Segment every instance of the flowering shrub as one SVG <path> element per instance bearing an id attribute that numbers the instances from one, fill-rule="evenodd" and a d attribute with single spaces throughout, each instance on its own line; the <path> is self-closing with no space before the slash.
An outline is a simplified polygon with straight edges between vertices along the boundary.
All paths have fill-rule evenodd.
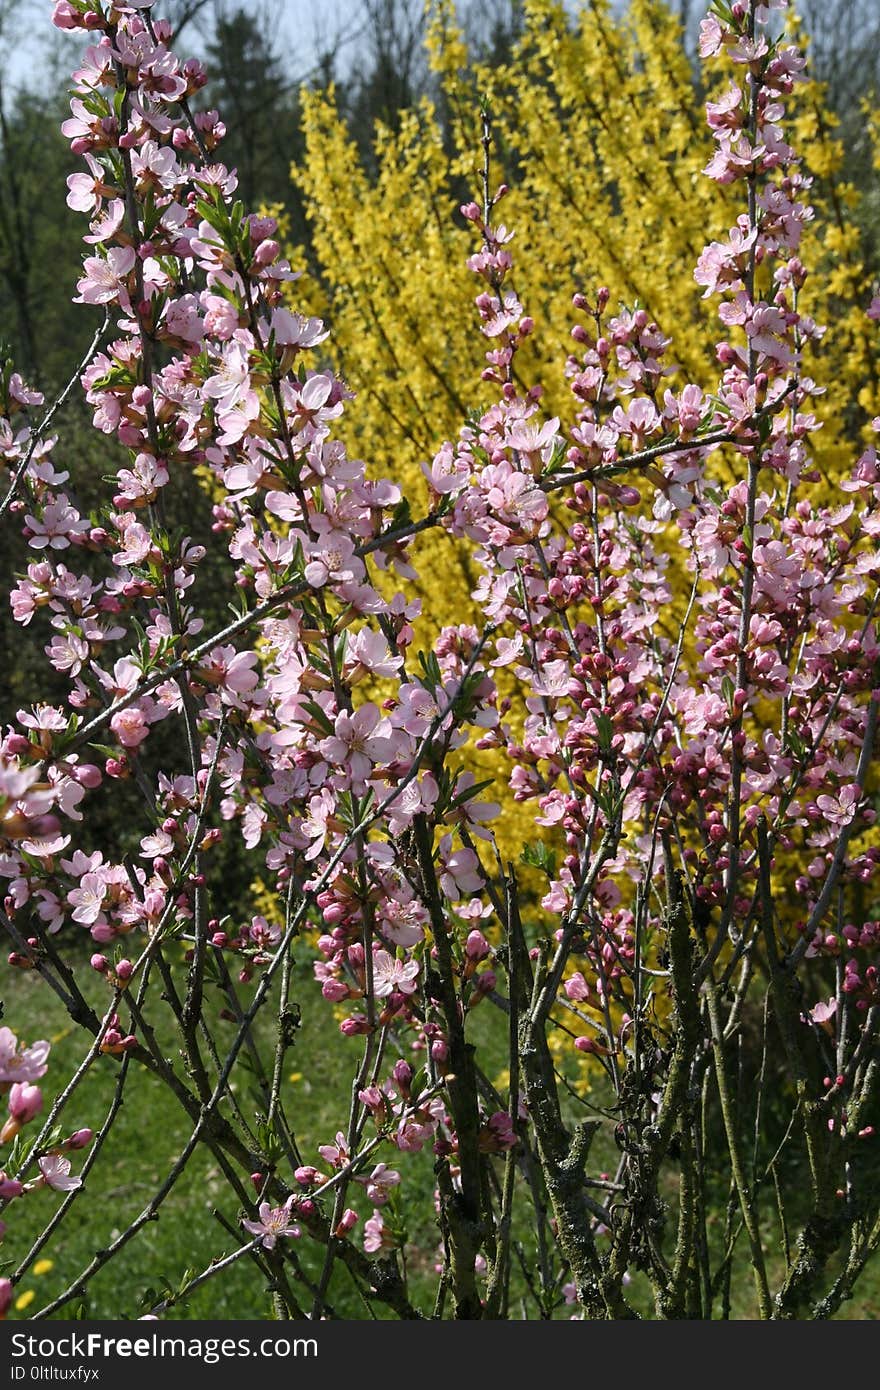
<path id="1" fill-rule="evenodd" d="M 399 127 L 377 126 L 371 148 L 374 176 L 358 166 L 357 149 L 332 92 L 304 92 L 305 152 L 292 174 L 305 200 L 323 283 L 295 287 L 334 327 L 325 349 L 357 393 L 346 416 L 349 445 L 369 460 L 394 450 L 395 476 L 416 509 L 425 505 L 421 461 L 436 450 L 436 437 L 456 433 L 471 404 L 481 363 L 479 338 L 472 330 L 471 280 L 463 260 L 461 220 L 442 214 L 450 185 L 474 188 L 481 164 L 478 94 L 488 94 L 495 138 L 510 182 L 504 220 L 516 230 L 517 290 L 541 329 L 520 345 L 518 378 L 542 383 L 547 416 L 566 416 L 569 387 L 559 366 L 567 351 L 572 290 L 607 284 L 614 303 L 644 310 L 675 337 L 671 358 L 694 386 L 713 391 L 718 323 L 714 305 L 690 274 L 710 227 L 719 234 L 740 212 L 739 187 L 701 177 L 712 152 L 712 133 L 703 117 L 702 85 L 685 53 L 679 22 L 667 0 L 590 0 L 578 8 L 546 0 L 523 0 L 522 27 L 508 64 L 472 59 L 447 0 L 433 0 L 427 49 L 441 95 L 401 114 Z M 800 255 L 811 271 L 800 293 L 801 311 L 834 329 L 821 340 L 822 391 L 810 404 L 823 428 L 810 437 L 814 466 L 835 482 L 849 474 L 858 433 L 879 411 L 875 334 L 863 311 L 870 288 L 859 225 L 861 193 L 841 180 L 842 147 L 822 92 L 814 82 L 802 81 L 790 100 L 786 126 L 810 175 L 812 215 L 803 222 Z M 479 619 L 471 596 L 475 580 L 469 550 L 432 531 L 420 544 L 423 615 L 416 640 L 427 641 L 444 622 Z M 528 809 L 500 792 L 506 814 L 495 829 L 504 852 L 513 853 L 531 834 Z M 503 759 L 494 750 L 478 750 L 473 764 L 480 778 L 504 779 Z M 673 546 L 672 585 L 685 583 Z M 441 565 L 446 582 L 432 586 L 428 578 Z M 717 464 L 725 484 L 735 479 Z"/>
<path id="2" fill-rule="evenodd" d="M 224 131 L 218 113 L 191 109 L 205 73 L 177 58 L 150 1 L 57 0 L 55 24 L 90 32 L 64 132 L 88 170 L 70 177 L 69 204 L 90 219 L 78 301 L 104 306 L 112 338 L 90 355 L 81 377 L 96 429 L 119 440 L 121 464 L 101 515 L 81 516 L 34 411 L 41 402 L 11 371 L 3 378 L 8 512 L 35 553 L 10 598 L 23 626 L 46 608 L 52 633 L 45 655 L 67 686 L 66 704 L 22 709 L 0 746 L 5 924 L 14 968 L 39 972 L 91 1040 L 82 1065 L 51 1107 L 52 1126 L 91 1068 L 116 1068 L 116 1093 L 91 1159 L 143 1068 L 168 1086 L 191 1121 L 187 1143 L 145 1207 L 38 1315 L 61 1309 L 156 1215 L 198 1148 L 208 1149 L 241 1205 L 239 1242 L 149 1311 L 156 1314 L 242 1257 L 269 1275 L 280 1317 L 324 1316 L 341 1265 L 365 1298 L 402 1316 L 508 1317 L 516 1287 L 538 1317 L 567 1302 L 593 1317 L 631 1317 L 640 1279 L 659 1317 L 712 1316 L 743 1244 L 761 1317 L 829 1316 L 846 1300 L 880 1239 L 876 1138 L 879 925 L 869 917 L 877 859 L 871 777 L 876 731 L 878 463 L 868 447 L 829 503 L 808 453 L 820 386 L 808 375 L 810 346 L 822 331 L 801 308 L 809 184 L 787 139 L 786 105 L 805 60 L 779 33 L 784 0 L 713 5 L 701 28 L 701 55 L 730 78 L 706 110 L 715 145 L 704 176 L 740 198 L 734 226 L 718 229 L 693 273 L 721 319 L 720 377 L 710 391 L 674 371 L 670 338 L 643 308 L 613 310 L 609 288 L 575 293 L 566 410 L 550 417 L 519 368 L 522 345 L 541 331 L 514 288 L 514 233 L 498 220 L 487 113 L 481 200 L 466 204 L 485 362 L 479 394 L 492 400 L 423 461 L 430 508 L 415 519 L 389 461 L 350 458 L 342 436 L 349 387 L 326 366 L 323 323 L 290 307 L 291 271 L 270 218 L 248 213 L 216 152 Z M 313 952 L 315 985 L 301 1006 L 324 1011 L 327 1044 L 356 1059 L 334 1137 L 306 1152 L 282 1080 L 294 1025 L 293 964 Z M 206 549 L 166 525 L 168 489 L 194 466 L 210 469 L 234 617 L 210 634 L 198 614 Z M 419 541 L 442 530 L 469 549 L 479 623 L 445 626 L 417 651 Z M 433 1163 L 438 1240 L 434 1302 L 422 1308 L 407 1273 L 404 1198 L 411 1172 Z M 789 1122 L 779 1137 L 737 1093 L 733 1051 L 752 1017 L 761 1018 L 760 1075 L 781 1051 Z M 276 887 L 278 916 L 229 917 L 211 851 L 236 835 Z M 66 1194 L 45 1239 L 78 1198 L 67 1152 L 91 1140 L 51 1129 L 10 1160 L 2 1199 L 14 1203 L 26 1167 Z M 88 809 L 126 780 L 143 795 L 141 853 L 115 861 L 88 841 Z M 535 827 L 516 864 L 498 852 L 502 791 L 476 779 L 474 755 L 491 748 L 505 758 L 510 792 Z M 234 1094 L 244 1056 L 258 1070 L 266 1105 L 255 1123 Z M 731 1191 L 724 1239 L 708 1234 L 711 1186 L 722 1174 Z M 23 1074 L 3 1136 L 39 1110 L 39 1089 Z M 776 1165 L 795 1150 L 809 1171 L 808 1191 L 783 1193 Z M 174 1017 L 182 1065 L 164 1055 L 153 1026 L 160 1009 Z M 591 1145 L 607 1129 L 619 1151 L 616 1171 L 593 1172 Z M 506 1076 L 489 1074 L 490 1013 L 506 1040 Z M 43 1066 L 46 1043 L 19 1054 L 10 1033 L 8 1056 Z M 103 1016 L 89 1002 L 95 975 L 107 986 Z M 43 1238 L 3 1285 L 5 1304 Z M 585 1057 L 594 1088 L 586 1098 L 575 1083 Z M 220 1014 L 235 1023 L 231 1043 L 217 1033 Z M 679 552 L 690 592 L 672 582 Z M 311 1274 L 297 1251 L 320 1251 Z"/>

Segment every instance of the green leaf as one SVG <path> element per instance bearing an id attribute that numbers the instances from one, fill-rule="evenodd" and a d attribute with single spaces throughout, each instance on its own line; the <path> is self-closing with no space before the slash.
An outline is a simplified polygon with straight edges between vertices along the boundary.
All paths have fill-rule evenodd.
<path id="1" fill-rule="evenodd" d="M 433 694 L 442 683 L 442 677 L 437 657 L 434 652 L 426 653 L 419 650 L 418 659 L 423 675 L 423 682 Z"/>
<path id="2" fill-rule="evenodd" d="M 334 725 L 332 721 L 320 705 L 313 701 L 303 701 L 304 707 L 318 726 L 324 731 L 327 736 L 332 736 L 334 732 Z"/>
<path id="3" fill-rule="evenodd" d="M 428 1079 L 428 1073 L 426 1067 L 422 1066 L 415 1072 L 410 1085 L 411 1103 L 415 1104 L 425 1088 Z"/>
<path id="4" fill-rule="evenodd" d="M 790 728 L 787 732 L 786 741 L 787 747 L 795 756 L 799 761 L 802 760 L 806 751 L 806 747 L 803 740 L 797 731 Z"/>
<path id="5" fill-rule="evenodd" d="M 556 878 L 556 855 L 543 840 L 526 844 L 520 857 L 522 863 L 528 866 L 536 868 L 543 872 L 551 879 Z"/>
<path id="6" fill-rule="evenodd" d="M 116 759 L 119 755 L 119 748 L 115 746 L 94 742 L 88 745 L 101 756 L 106 759 Z"/>
<path id="7" fill-rule="evenodd" d="M 612 742 L 614 729 L 612 721 L 607 715 L 601 714 L 594 714 L 594 722 L 596 729 L 598 742 L 600 750 L 607 753 L 611 751 Z"/>
<path id="8" fill-rule="evenodd" d="M 408 498 L 404 496 L 397 504 L 391 516 L 388 529 L 394 531 L 412 523 L 412 517 L 410 503 Z"/>
<path id="9" fill-rule="evenodd" d="M 495 779 L 489 778 L 467 787 L 460 792 L 456 792 L 451 801 L 451 807 L 460 807 L 477 796 L 480 792 L 495 785 Z"/>

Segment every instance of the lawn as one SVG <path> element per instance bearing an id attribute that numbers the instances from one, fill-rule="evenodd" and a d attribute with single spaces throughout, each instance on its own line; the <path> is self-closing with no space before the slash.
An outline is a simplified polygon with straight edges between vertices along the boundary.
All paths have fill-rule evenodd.
<path id="1" fill-rule="evenodd" d="M 28 1318 L 63 1290 L 84 1266 L 142 1210 L 187 1140 L 190 1125 L 180 1105 L 162 1083 L 139 1069 L 129 1082 L 122 1107 L 100 1158 L 63 1225 L 19 1285 L 11 1317 Z M 148 1291 L 179 1284 L 186 1270 L 199 1271 L 237 1245 L 221 1218 L 237 1231 L 243 1212 L 208 1152 L 199 1148 L 159 1212 L 89 1284 L 87 1301 L 72 1300 L 61 1317 L 133 1318 L 149 1306 Z M 308 1004 L 285 1068 L 284 1101 L 305 1161 L 320 1164 L 317 1145 L 331 1141 L 347 1108 L 348 1080 L 359 1052 L 358 1039 L 344 1040 L 336 1031 L 329 1010 L 318 1002 L 306 952 L 296 970 L 293 995 Z M 53 1044 L 46 1094 L 73 1071 L 84 1052 L 83 1037 L 71 1024 L 61 1004 L 36 975 L 2 967 L 0 982 L 6 1021 L 27 1041 L 47 1036 Z M 430 1313 L 439 1233 L 434 1218 L 432 1156 L 399 1156 L 406 1183 L 407 1261 L 416 1303 Z M 274 1316 L 263 1276 L 246 1258 L 194 1292 L 173 1314 L 182 1318 L 263 1319 Z M 8 1208 L 2 1272 L 16 1266 L 62 1197 L 45 1189 Z M 113 1094 L 118 1061 L 102 1056 L 87 1075 L 65 1113 L 67 1129 L 100 1126 Z M 880 1316 L 880 1263 L 876 1260 L 841 1316 L 866 1319 Z M 330 1298 L 336 1316 L 361 1318 L 369 1315 L 344 1267 L 337 1265 Z M 504 1059 L 500 1018 L 486 1006 L 473 1018 L 482 1048 L 495 1055 L 500 1073 Z M 732 1316 L 749 1318 L 754 1312 L 750 1272 L 740 1260 L 732 1279 Z M 595 1151 L 596 1166 L 613 1169 L 617 1155 L 609 1126 L 601 1132 Z M 259 1098 L 244 1072 L 236 1083 L 238 1101 L 249 1118 L 259 1111 Z M 295 1247 L 305 1269 L 316 1275 L 322 1260 L 322 1250 L 306 1238 Z M 645 1315 L 652 1314 L 648 1285 L 637 1275 L 629 1291 L 634 1305 Z M 98 1008 L 106 998 L 104 983 L 85 968 L 81 973 Z M 157 1027 L 158 1038 L 168 1058 L 176 1055 L 173 1032 Z M 720 1241 L 725 1218 L 721 1199 L 710 1234 Z M 525 1261 L 530 1258 L 529 1230 L 519 1231 Z M 554 1317 L 570 1315 L 560 1298 Z M 762 1213 L 768 1223 L 774 1219 L 770 1200 Z M 362 1219 L 370 1208 L 361 1198 Z"/>

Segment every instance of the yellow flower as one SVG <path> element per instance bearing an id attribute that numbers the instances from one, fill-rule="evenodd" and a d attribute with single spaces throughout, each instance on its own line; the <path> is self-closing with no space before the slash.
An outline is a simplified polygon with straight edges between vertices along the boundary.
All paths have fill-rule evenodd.
<path id="1" fill-rule="evenodd" d="M 34 1300 L 36 1295 L 34 1290 L 27 1290 L 16 1299 L 15 1305 L 16 1311 L 23 1311 L 27 1309 Z"/>
<path id="2" fill-rule="evenodd" d="M 39 1276 L 50 1272 L 54 1267 L 54 1261 L 48 1258 L 44 1258 L 37 1261 L 33 1267 L 33 1274 Z"/>

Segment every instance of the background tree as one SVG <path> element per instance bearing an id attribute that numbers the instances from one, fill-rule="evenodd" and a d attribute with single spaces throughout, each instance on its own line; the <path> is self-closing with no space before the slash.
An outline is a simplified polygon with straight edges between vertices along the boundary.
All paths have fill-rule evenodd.
<path id="1" fill-rule="evenodd" d="M 271 6 L 248 7 L 220 5 L 215 6 L 212 29 L 206 45 L 206 61 L 211 76 L 201 104 L 221 109 L 227 129 L 222 151 L 225 162 L 238 171 L 240 195 L 248 205 L 264 202 L 285 203 L 290 200 L 288 167 L 301 145 L 297 74 L 285 75 L 282 58 L 275 45 Z"/>

